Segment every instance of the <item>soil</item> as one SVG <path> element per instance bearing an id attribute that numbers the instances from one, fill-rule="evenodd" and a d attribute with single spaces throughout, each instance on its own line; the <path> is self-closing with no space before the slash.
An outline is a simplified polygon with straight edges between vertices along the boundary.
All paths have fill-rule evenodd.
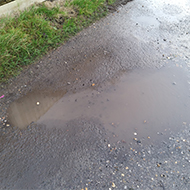
<path id="1" fill-rule="evenodd" d="M 0 0 L 0 6 L 2 6 L 3 5 L 11 2 L 15 0 Z"/>

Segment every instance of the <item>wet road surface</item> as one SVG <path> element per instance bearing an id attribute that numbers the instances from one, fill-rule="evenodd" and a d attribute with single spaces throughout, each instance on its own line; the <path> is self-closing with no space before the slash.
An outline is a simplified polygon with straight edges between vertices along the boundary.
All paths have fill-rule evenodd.
<path id="1" fill-rule="evenodd" d="M 10 105 L 7 110 L 8 120 L 2 119 L 4 112 L 2 108 L 1 118 L 2 122 L 1 131 L 0 188 L 13 189 L 127 189 L 190 189 L 190 170 L 189 166 L 190 158 L 189 126 L 190 120 L 190 76 L 189 72 L 190 64 L 189 56 L 190 40 L 190 2 L 186 0 L 179 3 L 175 1 L 156 1 L 150 0 L 144 1 L 138 0 L 119 7 L 117 12 L 112 13 L 107 17 L 89 27 L 67 43 L 43 58 L 36 66 L 32 66 L 8 86 L 7 94 L 1 106 Z M 14 98 L 11 94 L 15 94 Z"/>

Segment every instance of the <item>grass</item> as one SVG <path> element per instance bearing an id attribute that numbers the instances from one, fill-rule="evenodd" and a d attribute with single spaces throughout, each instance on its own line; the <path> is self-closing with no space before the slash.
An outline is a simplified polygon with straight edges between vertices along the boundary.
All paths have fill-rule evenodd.
<path id="1" fill-rule="evenodd" d="M 73 16 L 68 15 L 68 13 L 63 11 L 60 7 L 48 8 L 43 4 L 37 7 L 34 6 L 29 9 L 25 11 L 20 13 L 20 15 L 13 18 L 8 17 L 0 19 L 0 82 L 6 82 L 9 78 L 17 75 L 21 71 L 23 67 L 32 63 L 38 58 L 49 50 L 56 47 L 81 30 L 89 25 L 96 20 L 106 15 L 107 11 L 106 6 L 106 0 L 74 0 L 66 2 L 65 7 L 71 8 L 77 13 Z M 113 3 L 113 0 L 109 0 L 107 4 Z"/>

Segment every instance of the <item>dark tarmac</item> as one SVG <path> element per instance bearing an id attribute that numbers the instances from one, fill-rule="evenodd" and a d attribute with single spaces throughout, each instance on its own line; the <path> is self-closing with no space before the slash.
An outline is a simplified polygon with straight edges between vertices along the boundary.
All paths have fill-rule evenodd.
<path id="1" fill-rule="evenodd" d="M 45 56 L 35 64 L 28 68 L 16 78 L 11 80 L 9 84 L 1 86 L 0 95 L 5 94 L 4 98 L 0 99 L 0 115 L 1 119 L 0 132 L 0 189 L 40 189 L 91 190 L 138 189 L 147 190 L 151 189 L 160 190 L 164 189 L 185 190 L 190 190 L 190 72 L 190 51 L 190 1 L 186 0 L 181 1 L 135 0 L 124 5 L 119 6 L 116 11 L 81 32 L 62 46 Z"/>

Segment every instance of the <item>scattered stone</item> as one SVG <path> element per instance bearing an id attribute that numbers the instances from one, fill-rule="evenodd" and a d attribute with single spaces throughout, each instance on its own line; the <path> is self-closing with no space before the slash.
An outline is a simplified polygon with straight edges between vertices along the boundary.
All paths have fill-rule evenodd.
<path id="1" fill-rule="evenodd" d="M 114 182 L 112 182 L 112 187 L 115 188 L 116 186 Z"/>

